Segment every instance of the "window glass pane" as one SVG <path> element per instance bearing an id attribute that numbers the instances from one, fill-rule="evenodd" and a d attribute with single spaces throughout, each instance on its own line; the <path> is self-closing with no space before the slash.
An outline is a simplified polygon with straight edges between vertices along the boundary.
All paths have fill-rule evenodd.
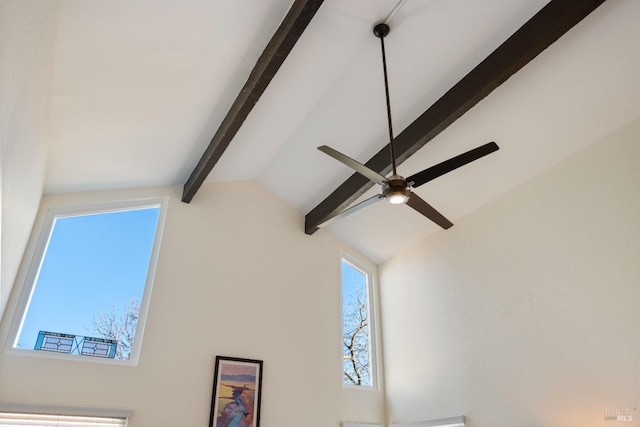
<path id="1" fill-rule="evenodd" d="M 111 358 L 129 359 L 137 325 L 138 316 L 145 286 L 160 210 L 159 206 L 155 207 L 76 216 L 58 217 L 54 222 L 19 335 L 16 347 Z"/>
<path id="2" fill-rule="evenodd" d="M 343 259 L 342 264 L 343 344 L 343 383 L 347 385 L 372 386 L 371 373 L 371 361 L 370 318 L 368 283 L 368 275 Z"/>

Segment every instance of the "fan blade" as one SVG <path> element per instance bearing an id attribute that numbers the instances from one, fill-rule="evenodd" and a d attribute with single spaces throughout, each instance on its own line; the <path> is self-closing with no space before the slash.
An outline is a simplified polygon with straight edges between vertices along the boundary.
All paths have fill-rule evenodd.
<path id="1" fill-rule="evenodd" d="M 382 185 L 388 181 L 386 177 L 370 169 L 364 165 L 349 157 L 325 145 L 322 146 L 318 147 L 318 151 L 319 150 L 341 162 L 355 170 L 357 172 L 374 182 L 378 184 Z"/>
<path id="2" fill-rule="evenodd" d="M 412 183 L 411 186 L 415 188 L 458 168 L 496 151 L 500 148 L 498 146 L 495 142 L 491 142 L 471 150 L 417 173 L 407 178 L 407 183 Z"/>
<path id="3" fill-rule="evenodd" d="M 446 218 L 430 205 L 416 194 L 415 193 L 411 193 L 410 197 L 406 204 L 432 221 L 444 229 L 450 228 L 453 224 Z"/>
<path id="4" fill-rule="evenodd" d="M 328 218 L 322 223 L 318 225 L 319 228 L 323 228 L 331 223 L 336 220 L 347 216 L 348 215 L 368 206 L 384 198 L 384 196 L 380 195 L 376 195 L 357 204 L 350 207 L 335 215 Z"/>

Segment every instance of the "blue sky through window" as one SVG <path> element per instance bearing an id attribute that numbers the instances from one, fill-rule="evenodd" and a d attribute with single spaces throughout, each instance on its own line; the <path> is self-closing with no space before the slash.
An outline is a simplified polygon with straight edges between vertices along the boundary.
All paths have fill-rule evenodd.
<path id="1" fill-rule="evenodd" d="M 92 331 L 93 319 L 114 306 L 116 315 L 121 315 L 131 298 L 141 302 L 144 289 L 160 210 L 159 206 L 141 209 L 118 211 L 88 215 L 64 217 L 56 219 L 19 337 L 17 347 L 33 349 L 39 330 L 85 336 L 96 336 Z"/>
<path id="2" fill-rule="evenodd" d="M 366 296 L 366 275 L 346 261 L 342 261 L 342 266 L 343 301 L 343 312 L 347 309 L 348 304 L 352 303 L 359 293 Z"/>

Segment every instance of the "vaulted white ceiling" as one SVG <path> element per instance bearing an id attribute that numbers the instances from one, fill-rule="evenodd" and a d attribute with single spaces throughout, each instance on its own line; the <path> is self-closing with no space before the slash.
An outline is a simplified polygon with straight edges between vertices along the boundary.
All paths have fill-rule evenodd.
<path id="1" fill-rule="evenodd" d="M 51 193 L 161 185 L 184 184 L 265 47 L 291 5 L 291 0 L 251 1 L 247 0 L 156 2 L 137 0 L 98 2 L 66 0 L 61 3 L 55 51 L 45 192 Z M 492 140 L 497 142 L 501 150 L 418 188 L 416 192 L 453 222 L 640 115 L 640 3 L 636 0 L 609 0 L 398 168 L 406 176 Z M 399 0 L 326 0 L 207 180 L 212 181 L 255 179 L 306 214 L 353 172 L 315 148 L 327 144 L 364 163 L 388 142 L 379 42 L 370 29 L 390 13 Z M 391 31 L 386 41 L 394 126 L 397 134 L 547 3 L 543 0 L 407 0 L 390 21 Z M 328 229 L 378 262 L 433 232 L 445 232 L 411 209 L 379 203 L 332 224 Z"/>

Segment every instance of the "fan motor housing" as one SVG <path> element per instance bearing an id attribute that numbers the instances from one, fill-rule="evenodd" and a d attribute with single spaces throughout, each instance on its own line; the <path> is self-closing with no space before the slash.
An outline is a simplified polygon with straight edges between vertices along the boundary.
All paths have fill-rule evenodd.
<path id="1" fill-rule="evenodd" d="M 410 195 L 411 191 L 410 187 L 407 184 L 406 179 L 401 176 L 397 175 L 392 175 L 385 184 L 382 189 L 382 194 L 387 200 L 392 196 L 403 196 L 408 199 Z"/>

